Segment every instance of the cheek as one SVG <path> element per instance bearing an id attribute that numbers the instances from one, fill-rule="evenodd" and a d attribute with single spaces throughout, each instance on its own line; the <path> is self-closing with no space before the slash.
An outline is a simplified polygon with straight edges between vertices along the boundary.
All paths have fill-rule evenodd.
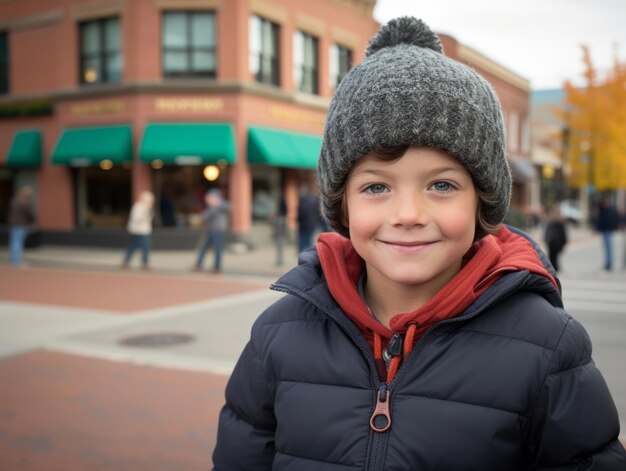
<path id="1" fill-rule="evenodd" d="M 370 232 L 376 228 L 378 224 L 377 218 L 371 208 L 365 207 L 357 201 L 348 197 L 344 206 L 344 220 L 345 224 L 349 229 L 351 234 L 358 234 Z"/>
<path id="2" fill-rule="evenodd" d="M 475 232 L 477 217 L 476 209 L 469 206 L 465 208 L 452 211 L 447 214 L 445 218 L 446 221 L 445 228 L 448 235 L 454 238 L 473 240 Z"/>
<path id="3" fill-rule="evenodd" d="M 352 209 L 352 211 L 346 211 L 346 225 L 350 230 L 350 234 L 359 234 L 364 232 L 368 232 L 370 227 L 373 226 L 373 218 L 366 211 L 362 210 L 358 210 Z"/>

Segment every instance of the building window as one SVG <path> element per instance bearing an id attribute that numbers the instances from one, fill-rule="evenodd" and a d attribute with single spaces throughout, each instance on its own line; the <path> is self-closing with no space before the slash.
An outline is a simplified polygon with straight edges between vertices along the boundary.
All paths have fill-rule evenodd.
<path id="1" fill-rule="evenodd" d="M 308 93 L 315 94 L 319 94 L 318 79 L 318 39 L 311 35 L 297 30 L 294 35 L 294 83 L 297 90 Z"/>
<path id="2" fill-rule="evenodd" d="M 513 152 L 517 152 L 519 148 L 519 117 L 518 113 L 513 111 L 509 114 L 508 131 L 508 142 L 509 150 Z"/>
<path id="3" fill-rule="evenodd" d="M 80 23 L 80 84 L 111 83 L 121 81 L 122 58 L 121 46 L 120 23 L 118 17 Z"/>
<path id="4" fill-rule="evenodd" d="M 530 152 L 531 144 L 530 125 L 529 118 L 526 114 L 523 119 L 522 123 L 521 146 L 521 150 L 523 154 L 527 154 Z"/>
<path id="5" fill-rule="evenodd" d="M 216 77 L 216 35 L 215 14 L 211 12 L 164 12 L 162 37 L 163 51 L 163 73 L 165 77 Z"/>
<path id="6" fill-rule="evenodd" d="M 352 66 L 352 51 L 345 47 L 335 43 L 330 48 L 330 53 L 329 76 L 331 89 L 335 88 L 345 76 Z"/>
<path id="7" fill-rule="evenodd" d="M 9 56 L 8 37 L 8 33 L 4 32 L 0 32 L 0 94 L 7 94 L 9 90 Z"/>
<path id="8" fill-rule="evenodd" d="M 280 85 L 279 68 L 279 26 L 270 21 L 257 16 L 251 16 L 249 23 L 249 68 L 254 77 L 256 82 L 278 86 Z"/>

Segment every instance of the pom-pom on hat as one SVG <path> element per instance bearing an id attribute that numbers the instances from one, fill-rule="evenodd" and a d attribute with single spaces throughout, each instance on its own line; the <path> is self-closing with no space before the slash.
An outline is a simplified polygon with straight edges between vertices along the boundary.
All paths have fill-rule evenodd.
<path id="1" fill-rule="evenodd" d="M 503 221 L 508 209 L 511 193 L 511 175 L 506 156 L 505 131 L 499 100 L 488 82 L 470 68 L 445 56 L 439 38 L 422 21 L 412 17 L 400 17 L 384 25 L 370 41 L 363 61 L 349 72 L 340 83 L 329 105 L 318 169 L 318 181 L 321 190 L 324 216 L 332 228 L 345 236 L 349 235 L 341 216 L 340 204 L 335 195 L 344 185 L 351 168 L 360 157 L 376 149 L 408 145 L 420 145 L 440 149 L 454 156 L 466 167 L 478 189 L 485 193 L 490 203 L 481 202 L 481 209 L 485 222 L 496 225 Z"/>

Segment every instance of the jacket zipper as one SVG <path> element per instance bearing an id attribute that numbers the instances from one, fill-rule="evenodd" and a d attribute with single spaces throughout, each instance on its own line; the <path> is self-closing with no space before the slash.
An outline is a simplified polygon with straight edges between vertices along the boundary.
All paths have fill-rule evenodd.
<path id="1" fill-rule="evenodd" d="M 391 427 L 390 404 L 391 389 L 387 382 L 384 382 L 379 385 L 376 397 L 376 405 L 373 413 L 370 419 L 370 426 L 375 432 L 382 433 L 387 431 Z"/>

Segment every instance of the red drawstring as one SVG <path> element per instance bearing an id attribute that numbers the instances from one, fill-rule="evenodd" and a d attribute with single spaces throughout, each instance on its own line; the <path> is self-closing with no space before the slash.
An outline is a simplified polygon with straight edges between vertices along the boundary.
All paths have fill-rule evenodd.
<path id="1" fill-rule="evenodd" d="M 397 372 L 398 368 L 400 364 L 401 358 L 400 356 L 395 356 L 390 359 L 389 363 L 389 367 L 387 373 L 387 383 L 391 383 Z"/>
<path id="2" fill-rule="evenodd" d="M 403 346 L 403 356 L 394 356 L 391 358 L 387 367 L 386 378 L 386 382 L 390 383 L 395 376 L 402 360 L 406 360 L 413 349 L 417 325 L 416 321 L 408 324 Z M 373 332 L 374 340 L 374 359 L 377 364 L 384 363 L 382 355 L 382 338 L 380 334 L 376 332 Z"/>
<path id="3" fill-rule="evenodd" d="M 382 359 L 382 339 L 379 333 L 375 332 L 373 332 L 374 336 L 374 358 L 377 360 Z"/>
<path id="4" fill-rule="evenodd" d="M 408 325 L 404 343 L 403 348 L 404 360 L 406 360 L 411 352 L 413 348 L 415 335 L 417 328 L 417 324 L 415 321 L 411 321 Z"/>

